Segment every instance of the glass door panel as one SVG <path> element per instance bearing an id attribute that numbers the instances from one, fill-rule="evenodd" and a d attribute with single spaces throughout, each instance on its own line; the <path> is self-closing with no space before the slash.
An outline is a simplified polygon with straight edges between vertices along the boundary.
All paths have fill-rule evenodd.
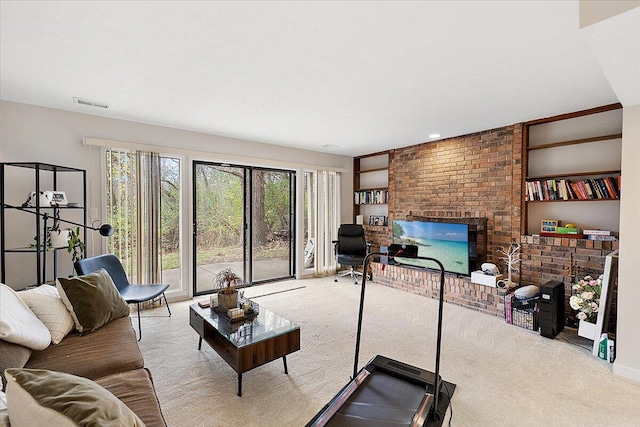
<path id="1" fill-rule="evenodd" d="M 194 296 L 208 293 L 214 289 L 213 280 L 217 273 L 226 268 L 230 268 L 247 282 L 244 265 L 245 256 L 244 251 L 245 245 L 244 220 L 245 168 L 219 164 L 200 162 L 194 162 L 193 177 L 194 220 L 193 243 L 195 257 L 194 270 Z"/>
<path id="2" fill-rule="evenodd" d="M 251 269 L 253 282 L 289 277 L 293 275 L 294 257 L 293 253 L 294 220 L 293 197 L 295 185 L 295 176 L 293 172 L 253 168 L 251 175 L 250 205 L 251 219 Z"/>

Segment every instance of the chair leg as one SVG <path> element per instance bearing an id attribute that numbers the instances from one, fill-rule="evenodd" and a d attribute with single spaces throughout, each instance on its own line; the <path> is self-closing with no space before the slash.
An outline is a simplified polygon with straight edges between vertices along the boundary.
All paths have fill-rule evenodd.
<path id="1" fill-rule="evenodd" d="M 350 266 L 350 269 L 336 272 L 336 276 L 334 280 L 336 282 L 338 282 L 338 278 L 341 277 L 345 276 L 349 276 L 353 279 L 354 283 L 355 284 L 359 284 L 357 280 L 357 276 L 363 274 L 355 269 L 354 266 Z"/>
<path id="2" fill-rule="evenodd" d="M 357 273 L 353 266 L 351 268 L 351 277 L 352 275 L 354 285 L 358 285 L 357 274 L 355 273 Z"/>
<path id="3" fill-rule="evenodd" d="M 137 302 L 137 315 L 138 319 L 139 335 L 138 341 L 142 340 L 141 339 L 141 326 L 140 309 L 140 304 L 141 303 Z"/>
<path id="4" fill-rule="evenodd" d="M 171 317 L 171 313 L 166 295 L 165 293 L 161 294 L 163 295 L 165 301 L 165 305 L 166 304 L 169 315 L 169 317 Z"/>

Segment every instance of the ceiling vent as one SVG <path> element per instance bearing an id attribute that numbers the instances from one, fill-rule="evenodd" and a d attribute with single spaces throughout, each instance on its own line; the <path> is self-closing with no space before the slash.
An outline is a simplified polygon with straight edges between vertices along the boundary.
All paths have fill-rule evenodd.
<path id="1" fill-rule="evenodd" d="M 109 108 L 109 104 L 105 103 L 106 102 L 95 101 L 81 98 L 73 97 L 73 99 L 74 103 L 83 105 L 96 107 L 105 109 Z"/>

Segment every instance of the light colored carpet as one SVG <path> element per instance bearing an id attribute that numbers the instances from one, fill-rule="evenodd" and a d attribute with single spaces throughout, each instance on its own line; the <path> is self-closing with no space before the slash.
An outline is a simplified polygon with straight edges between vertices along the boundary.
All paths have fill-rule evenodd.
<path id="1" fill-rule="evenodd" d="M 348 382 L 352 372 L 358 304 L 361 288 L 344 279 L 337 283 L 328 278 L 273 283 L 248 288 L 245 295 L 301 326 L 301 350 L 288 356 L 289 375 L 284 374 L 282 361 L 278 360 L 243 374 L 243 397 L 237 397 L 237 375 L 205 342 L 201 351 L 197 350 L 198 336 L 189 325 L 189 300 L 170 304 L 174 316 L 143 319 L 143 338 L 140 344 L 147 367 L 151 370 L 159 399 L 169 426 L 303 426 Z M 458 384 L 453 399 L 453 426 L 640 426 L 640 384 L 612 375 L 610 364 L 592 356 L 589 350 L 558 339 L 552 340 L 506 323 L 500 318 L 445 303 L 441 366 L 442 379 Z M 368 281 L 360 362 L 360 367 L 377 354 L 433 371 L 435 356 L 437 301 Z M 164 315 L 165 307 L 145 311 L 145 315 Z"/>

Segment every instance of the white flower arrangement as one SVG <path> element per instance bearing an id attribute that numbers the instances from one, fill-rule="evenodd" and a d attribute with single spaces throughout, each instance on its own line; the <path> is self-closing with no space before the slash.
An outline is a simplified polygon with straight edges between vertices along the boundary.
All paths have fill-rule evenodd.
<path id="1" fill-rule="evenodd" d="M 604 275 L 601 275 L 596 279 L 590 276 L 586 276 L 571 287 L 574 293 L 570 298 L 569 303 L 572 309 L 579 311 L 576 317 L 581 320 L 587 321 L 594 323 L 597 317 L 597 314 L 599 310 L 601 292 Z"/>

